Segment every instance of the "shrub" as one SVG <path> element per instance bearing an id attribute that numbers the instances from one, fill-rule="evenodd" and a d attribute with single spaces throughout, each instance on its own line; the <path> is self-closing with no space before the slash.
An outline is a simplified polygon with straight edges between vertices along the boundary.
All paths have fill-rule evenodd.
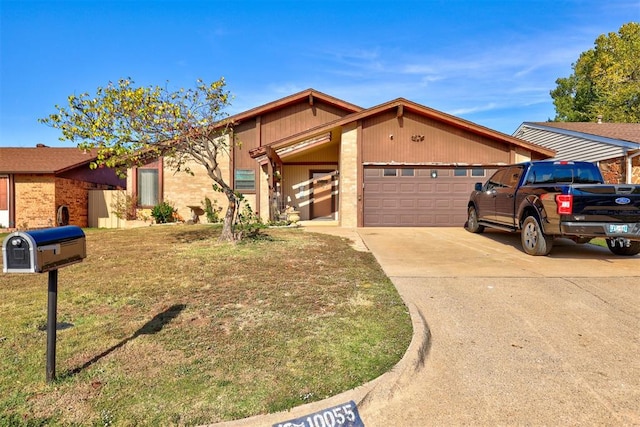
<path id="1" fill-rule="evenodd" d="M 204 202 L 205 208 L 204 206 L 205 215 L 206 213 L 207 222 L 212 223 L 218 223 L 222 222 L 222 218 L 219 213 L 222 211 L 222 207 L 217 206 L 216 200 L 212 202 L 208 197 L 205 197 Z"/>
<path id="2" fill-rule="evenodd" d="M 169 223 L 175 221 L 175 217 L 176 209 L 169 203 L 165 201 L 155 206 L 154 207 L 151 212 L 151 216 L 154 218 L 156 223 Z"/>
<path id="3" fill-rule="evenodd" d="M 263 223 L 258 214 L 254 213 L 251 207 L 241 194 L 237 193 L 238 203 L 237 209 L 238 209 L 235 227 L 235 233 L 238 240 L 248 237 L 255 237 L 259 235 L 261 230 L 267 228 L 267 225 Z"/>

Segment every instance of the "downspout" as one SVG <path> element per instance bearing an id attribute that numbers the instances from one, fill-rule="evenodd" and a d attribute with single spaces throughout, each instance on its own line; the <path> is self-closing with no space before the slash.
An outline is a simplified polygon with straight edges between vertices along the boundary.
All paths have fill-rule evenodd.
<path id="1" fill-rule="evenodd" d="M 626 182 L 629 184 L 633 183 L 632 182 L 632 167 L 633 159 L 636 157 L 640 156 L 640 150 L 635 153 L 631 155 L 626 154 L 628 155 L 626 157 L 627 161 Z"/>

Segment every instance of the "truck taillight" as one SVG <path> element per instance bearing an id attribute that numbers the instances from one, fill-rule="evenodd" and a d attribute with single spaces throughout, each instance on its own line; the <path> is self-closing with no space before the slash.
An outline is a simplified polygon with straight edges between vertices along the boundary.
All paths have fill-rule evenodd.
<path id="1" fill-rule="evenodd" d="M 573 208 L 573 195 L 566 195 L 560 194 L 556 195 L 557 213 L 560 215 L 571 215 Z"/>

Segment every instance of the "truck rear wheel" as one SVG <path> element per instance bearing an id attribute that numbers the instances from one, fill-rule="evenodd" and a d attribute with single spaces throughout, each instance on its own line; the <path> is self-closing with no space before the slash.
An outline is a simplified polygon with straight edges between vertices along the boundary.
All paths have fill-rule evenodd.
<path id="1" fill-rule="evenodd" d="M 467 230 L 473 233 L 482 233 L 484 230 L 484 226 L 480 225 L 478 221 L 478 217 L 476 209 L 473 205 L 468 208 L 468 220 L 466 226 Z"/>
<path id="2" fill-rule="evenodd" d="M 553 238 L 544 234 L 539 222 L 535 216 L 529 216 L 525 218 L 522 226 L 521 235 L 521 241 L 524 252 L 530 255 L 539 256 L 545 256 L 549 254 L 553 245 Z"/>
<path id="3" fill-rule="evenodd" d="M 617 239 L 607 239 L 606 241 L 609 249 L 612 253 L 616 255 L 627 256 L 632 256 L 637 255 L 640 251 L 640 242 L 636 241 L 631 241 L 628 246 L 621 241 Z"/>

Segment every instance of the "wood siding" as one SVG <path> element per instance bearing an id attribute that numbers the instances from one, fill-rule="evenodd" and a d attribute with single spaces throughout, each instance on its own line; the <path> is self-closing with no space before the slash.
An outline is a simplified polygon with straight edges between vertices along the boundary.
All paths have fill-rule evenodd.
<path id="1" fill-rule="evenodd" d="M 347 112 L 331 105 L 323 103 L 316 99 L 313 105 L 309 105 L 308 101 L 299 102 L 264 115 L 261 122 L 261 135 L 262 145 L 269 144 L 285 137 L 300 133 L 317 126 L 328 123 L 345 116 Z"/>
<path id="2" fill-rule="evenodd" d="M 250 157 L 249 150 L 272 143 L 286 137 L 300 133 L 312 128 L 340 118 L 350 113 L 337 107 L 315 99 L 314 105 L 310 105 L 307 99 L 252 119 L 237 125 L 234 129 L 234 138 L 236 142 L 234 149 L 234 169 L 254 168 L 258 174 L 258 167 L 255 160 Z"/>
<path id="3" fill-rule="evenodd" d="M 233 129 L 234 143 L 234 148 L 233 146 L 235 168 L 242 169 L 252 169 L 256 167 L 256 161 L 250 157 L 249 150 L 250 150 L 259 146 L 260 140 L 256 137 L 258 136 L 256 119 L 239 124 Z"/>
<path id="4" fill-rule="evenodd" d="M 397 117 L 396 111 L 388 111 L 363 120 L 363 133 L 362 162 L 367 163 L 438 163 L 451 164 L 455 163 L 482 164 L 511 163 L 511 151 L 508 146 L 441 123 L 405 110 L 403 117 Z"/>

